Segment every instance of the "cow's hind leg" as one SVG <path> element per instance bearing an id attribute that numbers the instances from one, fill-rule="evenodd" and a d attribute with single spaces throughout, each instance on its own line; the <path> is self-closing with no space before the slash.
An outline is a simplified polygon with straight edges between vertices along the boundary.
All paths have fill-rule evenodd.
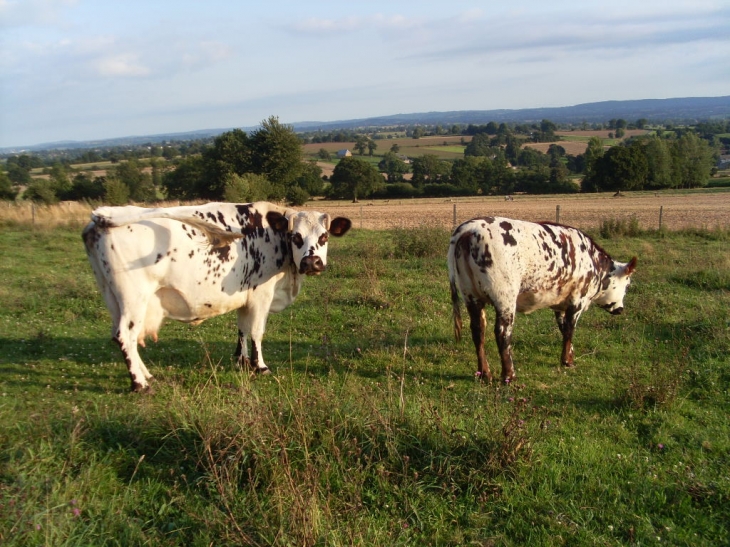
<path id="1" fill-rule="evenodd" d="M 491 384 L 492 378 L 491 371 L 487 361 L 484 347 L 486 326 L 486 316 L 484 312 L 484 308 L 485 304 L 469 297 L 466 302 L 466 307 L 470 317 L 470 326 L 473 343 L 474 343 L 477 357 L 477 374 L 481 379 L 486 378 Z"/>
<path id="2" fill-rule="evenodd" d="M 513 363 L 512 354 L 511 341 L 515 316 L 515 309 L 511 308 L 507 310 L 497 310 L 494 330 L 497 347 L 499 352 L 502 365 L 501 378 L 503 383 L 509 383 L 515 379 L 516 375 Z"/>
<path id="3" fill-rule="evenodd" d="M 116 331 L 114 334 L 114 339 L 118 344 L 124 356 L 130 376 L 132 391 L 137 392 L 145 391 L 149 389 L 149 385 L 148 380 L 151 376 L 141 359 L 138 352 L 138 339 L 144 327 L 144 316 L 138 317 L 122 310 L 119 323 Z"/>

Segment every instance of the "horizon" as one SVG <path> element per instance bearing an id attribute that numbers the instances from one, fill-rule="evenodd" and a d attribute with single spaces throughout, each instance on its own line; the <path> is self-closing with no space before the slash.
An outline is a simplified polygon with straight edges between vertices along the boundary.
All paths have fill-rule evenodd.
<path id="1" fill-rule="evenodd" d="M 730 88 L 730 78 L 722 52 L 730 45 L 730 7 L 719 1 L 618 1 L 610 5 L 579 5 L 563 1 L 548 4 L 525 0 L 517 5 L 484 7 L 478 0 L 458 0 L 446 6 L 402 1 L 347 5 L 335 2 L 300 3 L 283 0 L 251 5 L 212 0 L 203 5 L 190 0 L 150 3 L 134 0 L 121 4 L 104 0 L 26 0 L 22 2 L 0 2 L 1 68 L 0 148 L 31 147 L 46 143 L 95 141 L 137 136 L 185 133 L 217 128 L 254 127 L 273 114 L 288 126 L 309 121 L 328 123 L 412 113 L 560 108 L 599 102 L 725 96 Z"/>
<path id="2" fill-rule="evenodd" d="M 610 100 L 559 107 L 540 107 L 509 109 L 416 112 L 378 115 L 367 118 L 340 120 L 305 120 L 293 122 L 279 121 L 283 124 L 293 126 L 311 124 L 315 127 L 319 124 L 326 125 L 333 125 L 332 131 L 348 124 L 401 116 L 427 116 L 441 114 L 456 114 L 470 112 L 486 113 L 495 112 L 508 112 L 517 114 L 534 110 L 571 109 L 582 107 L 613 103 L 623 104 L 643 102 L 686 101 L 709 99 L 730 99 L 730 95 L 723 95 L 714 97 L 676 97 L 657 99 Z M 235 129 L 240 129 L 248 131 L 254 129 L 261 124 L 251 126 L 218 128 L 208 127 L 175 132 L 161 132 L 148 134 L 122 135 L 81 140 L 66 140 L 0 147 L 0 153 L 22 152 L 26 150 L 50 150 L 62 145 L 76 145 L 96 143 L 106 143 L 117 140 L 138 139 L 168 137 L 175 137 L 179 138 L 197 133 L 218 134 Z M 305 132 L 316 129 L 299 129 L 299 132 Z M 603 123 L 610 120 L 606 119 L 597 123 Z M 611 114 L 612 119 L 618 115 Z"/>

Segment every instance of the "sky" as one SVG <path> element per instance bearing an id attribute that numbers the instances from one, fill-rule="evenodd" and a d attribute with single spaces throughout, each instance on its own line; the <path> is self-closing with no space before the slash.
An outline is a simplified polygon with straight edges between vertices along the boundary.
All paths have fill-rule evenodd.
<path id="1" fill-rule="evenodd" d="M 483 1 L 471 0 L 370 0 L 366 2 L 295 0 L 0 0 L 0 147 L 16 147 L 68 140 L 77 141 L 211 129 L 255 126 L 272 115 L 285 124 L 306 121 L 334 121 L 417 112 L 506 109 L 569 106 L 596 101 L 730 95 L 730 0 L 541 0 Z"/>

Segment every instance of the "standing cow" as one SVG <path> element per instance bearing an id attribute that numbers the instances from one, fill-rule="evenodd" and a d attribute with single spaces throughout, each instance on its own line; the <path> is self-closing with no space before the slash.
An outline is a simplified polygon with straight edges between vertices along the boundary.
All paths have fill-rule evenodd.
<path id="1" fill-rule="evenodd" d="M 573 333 L 580 315 L 593 303 L 615 315 L 623 312 L 623 300 L 636 264 L 636 256 L 627 264 L 614 261 L 601 247 L 577 229 L 552 223 L 535 223 L 496 217 L 485 217 L 470 220 L 457 227 L 451 238 L 448 254 L 448 266 L 456 339 L 460 338 L 462 326 L 458 293 L 463 297 L 469 314 L 472 338 L 476 348 L 478 367 L 477 376 L 493 379 L 484 353 L 484 342 L 486 326 L 485 305 L 490 303 L 496 309 L 495 336 L 502 365 L 501 380 L 507 384 L 515 378 L 511 347 L 511 337 L 516 312 L 528 313 L 548 307 L 554 310 L 557 323 L 563 337 L 562 364 L 569 367 L 574 366 Z"/>
<path id="2" fill-rule="evenodd" d="M 238 310 L 238 344 L 236 356 L 240 364 L 249 363 L 256 372 L 269 372 L 262 355 L 261 343 L 269 313 L 281 311 L 293 302 L 300 290 L 304 275 L 318 275 L 326 269 L 328 235 L 343 236 L 352 225 L 348 219 L 315 212 L 300 212 L 265 202 L 247 204 L 211 203 L 204 205 L 149 209 L 138 207 L 102 207 L 92 212 L 92 220 L 83 231 L 83 240 L 98 284 L 112 317 L 112 338 L 119 344 L 129 370 L 133 391 L 147 390 L 152 377 L 139 356 L 137 344 L 144 346 L 145 336 L 152 336 L 155 341 L 163 320 L 167 317 L 194 324 L 233 310 Z M 247 338 L 250 334 L 253 354 L 249 360 Z"/>

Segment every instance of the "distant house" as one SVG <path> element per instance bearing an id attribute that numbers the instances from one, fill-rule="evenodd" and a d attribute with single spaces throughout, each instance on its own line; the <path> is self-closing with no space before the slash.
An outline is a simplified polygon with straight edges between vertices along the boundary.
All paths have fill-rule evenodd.
<path id="1" fill-rule="evenodd" d="M 343 149 L 337 151 L 337 157 L 340 158 L 348 157 L 352 156 L 352 154 L 349 149 Z"/>

